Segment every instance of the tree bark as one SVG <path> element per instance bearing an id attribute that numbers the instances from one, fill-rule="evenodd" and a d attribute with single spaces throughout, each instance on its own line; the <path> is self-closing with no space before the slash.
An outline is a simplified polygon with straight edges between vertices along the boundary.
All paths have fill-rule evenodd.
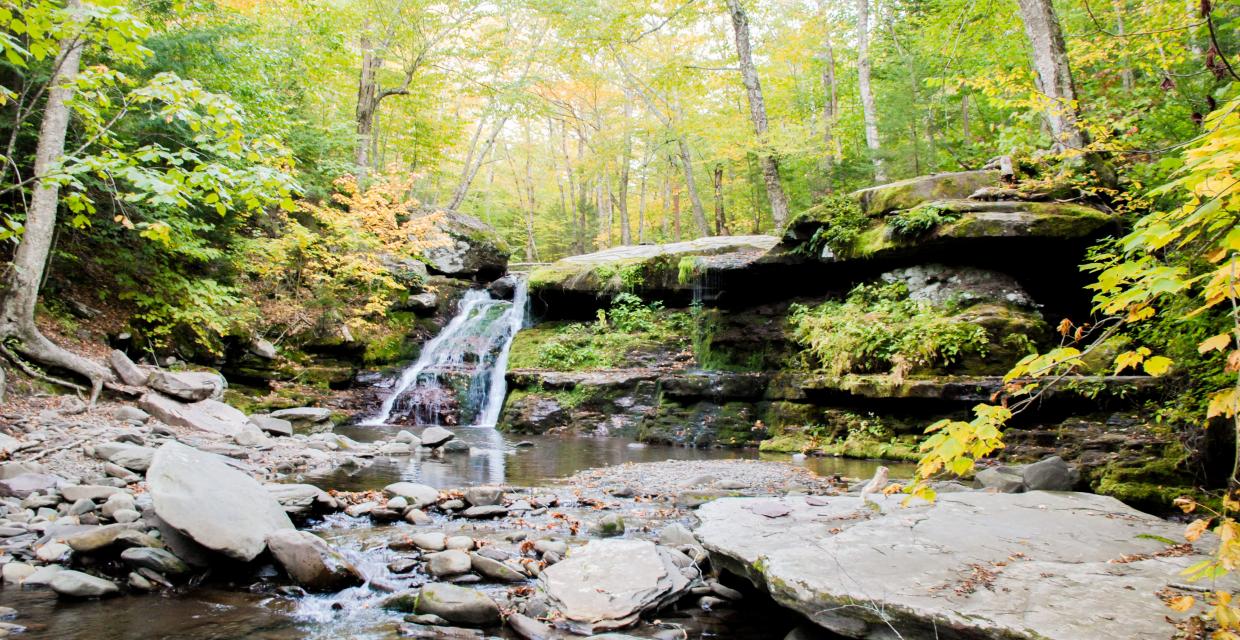
<path id="1" fill-rule="evenodd" d="M 91 384 L 91 404 L 96 400 L 103 384 L 113 379 L 111 372 L 100 364 L 59 347 L 46 338 L 35 325 L 35 310 L 56 224 L 59 193 L 59 184 L 47 177 L 62 159 L 71 112 L 67 103 L 73 94 L 72 81 L 78 73 L 85 42 L 80 34 L 74 33 L 64 40 L 56 60 L 35 153 L 34 173 L 36 177 L 25 223 L 25 229 L 12 261 L 4 275 L 0 301 L 0 339 L 13 339 L 17 351 L 42 364 L 67 370 L 87 378 Z M 75 26 L 86 20 L 79 0 L 69 0 L 67 6 Z"/>
<path id="2" fill-rule="evenodd" d="M 1120 68 L 1121 81 L 1123 89 L 1126 94 L 1132 92 L 1134 85 L 1134 74 L 1126 53 L 1125 53 L 1121 61 Z M 1113 0 L 1112 4 L 1116 15 L 1116 33 L 1121 39 L 1121 43 L 1126 34 L 1125 15 L 1127 10 L 1124 0 Z"/>
<path id="3" fill-rule="evenodd" d="M 378 105 L 377 71 L 382 64 L 368 36 L 363 35 L 360 42 L 362 53 L 362 62 L 359 76 L 357 101 L 355 114 L 357 139 L 354 163 L 360 174 L 364 174 L 370 167 L 370 152 L 373 133 L 375 111 Z"/>
<path id="4" fill-rule="evenodd" d="M 627 91 L 624 102 L 624 142 L 619 174 L 618 193 L 618 204 L 620 228 L 621 244 L 626 245 L 632 244 L 628 205 L 628 188 L 632 150 L 631 119 L 631 101 Z"/>
<path id="5" fill-rule="evenodd" d="M 874 178 L 877 183 L 884 183 L 888 181 L 885 166 L 881 155 L 881 145 L 878 131 L 876 106 L 871 84 L 871 62 L 869 56 L 869 0 L 857 0 L 858 16 L 858 75 L 859 89 L 862 105 L 866 144 L 871 156 L 874 169 Z"/>
<path id="6" fill-rule="evenodd" d="M 474 179 L 484 160 L 493 147 L 508 117 L 506 115 L 497 119 L 485 141 L 481 150 L 476 150 L 478 140 L 485 123 L 485 118 L 480 120 L 467 155 L 460 182 L 454 191 L 452 198 L 447 208 L 451 210 L 457 210 L 463 204 Z"/>
<path id="7" fill-rule="evenodd" d="M 722 163 L 718 163 L 714 166 L 713 177 L 715 214 L 715 229 L 716 235 L 727 235 L 724 204 L 723 197 L 723 167 Z"/>
<path id="8" fill-rule="evenodd" d="M 778 160 L 773 150 L 769 148 L 768 129 L 768 120 L 760 82 L 752 58 L 748 18 L 739 0 L 726 0 L 732 20 L 742 79 L 747 95 L 752 123 L 759 143 L 764 148 L 760 155 L 760 162 L 774 224 L 777 231 L 782 229 L 788 215 L 788 202 L 780 180 Z"/>
<path id="9" fill-rule="evenodd" d="M 833 176 L 835 153 L 834 128 L 838 111 L 838 91 L 833 47 L 828 33 L 824 38 L 823 45 L 824 67 L 822 73 L 824 96 L 822 117 L 824 126 L 823 137 L 824 150 L 823 157 L 823 168 L 826 180 L 826 193 L 834 193 Z M 824 21 L 828 20 L 826 0 L 820 0 L 820 8 L 823 14 Z"/>

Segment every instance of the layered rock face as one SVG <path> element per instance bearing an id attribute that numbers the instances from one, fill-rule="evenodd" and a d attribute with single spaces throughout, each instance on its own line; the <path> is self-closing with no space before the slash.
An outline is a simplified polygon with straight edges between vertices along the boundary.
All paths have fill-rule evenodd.
<path id="1" fill-rule="evenodd" d="M 1054 327 L 1064 318 L 1089 318 L 1089 301 L 1079 269 L 1086 247 L 1116 226 L 1108 212 L 1080 204 L 1003 199 L 997 172 L 981 171 L 930 176 L 868 189 L 798 214 L 781 236 L 716 237 L 659 246 L 621 247 L 559 261 L 530 273 L 531 297 L 543 322 L 518 334 L 513 353 L 536 351 L 546 357 L 524 359 L 509 370 L 510 395 L 500 427 L 517 432 L 567 431 L 636 437 L 644 441 L 699 446 L 755 446 L 774 452 L 914 459 L 925 427 L 941 418 L 968 419 L 972 406 L 989 400 L 1002 387 L 1002 375 L 1025 354 L 1056 342 Z M 1186 455 L 1174 440 L 1150 427 L 1135 408 L 1154 391 L 1146 378 L 1111 376 L 1101 362 L 1092 375 L 1074 379 L 1010 425 L 1006 457 L 1028 463 L 1059 452 L 1083 470 L 1080 487 L 1099 489 L 1145 506 L 1164 505 L 1186 480 L 1178 464 Z M 669 325 L 681 327 L 677 338 L 630 340 L 602 366 L 573 356 L 595 345 L 563 338 L 599 313 L 608 314 L 622 293 L 661 303 Z M 604 336 L 615 327 L 592 330 L 601 351 Z"/>

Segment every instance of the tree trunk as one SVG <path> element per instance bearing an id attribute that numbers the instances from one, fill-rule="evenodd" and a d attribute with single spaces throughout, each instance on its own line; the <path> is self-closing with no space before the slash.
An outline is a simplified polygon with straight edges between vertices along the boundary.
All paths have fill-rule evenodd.
<path id="1" fill-rule="evenodd" d="M 678 243 L 682 238 L 680 208 L 680 194 L 679 190 L 676 190 L 673 195 L 672 206 L 674 229 L 674 238 Z"/>
<path id="2" fill-rule="evenodd" d="M 834 128 L 838 111 L 838 91 L 833 47 L 828 32 L 823 42 L 824 68 L 822 72 L 822 80 L 824 93 L 823 110 L 822 116 L 824 125 L 823 138 L 824 149 L 823 158 L 823 168 L 826 180 L 826 193 L 832 193 L 834 189 L 833 178 L 835 155 Z M 823 13 L 824 21 L 827 20 L 826 1 L 820 0 L 820 7 Z"/>
<path id="3" fill-rule="evenodd" d="M 689 195 L 694 221 L 700 233 L 704 236 L 710 235 L 709 226 L 706 219 L 703 206 L 697 188 L 689 145 L 684 138 L 680 137 L 677 141 L 682 168 L 685 176 L 686 188 Z M 677 239 L 680 240 L 679 221 L 679 214 L 677 220 Z"/>
<path id="4" fill-rule="evenodd" d="M 1123 90 L 1127 94 L 1133 92 L 1134 82 L 1134 74 L 1126 53 L 1126 51 L 1120 62 L 1120 73 Z M 1125 18 L 1126 8 L 1124 0 L 1112 0 L 1113 7 L 1116 14 L 1116 33 L 1122 43 L 1126 33 Z"/>
<path id="5" fill-rule="evenodd" d="M 618 190 L 618 202 L 621 244 L 626 245 L 632 244 L 628 205 L 628 188 L 632 150 L 632 140 L 630 124 L 631 116 L 631 100 L 626 91 L 624 103 L 624 137 L 623 152 L 621 160 Z"/>
<path id="6" fill-rule="evenodd" d="M 497 119 L 483 145 L 481 152 L 475 149 L 486 119 L 480 119 L 468 152 L 460 181 L 447 208 L 451 210 L 457 210 L 463 203 L 483 161 L 494 146 L 495 142 L 507 120 L 507 115 Z"/>
<path id="7" fill-rule="evenodd" d="M 363 35 L 360 42 L 362 53 L 362 63 L 359 77 L 357 103 L 355 113 L 357 138 L 354 164 L 361 179 L 370 167 L 374 130 L 374 120 L 379 101 L 379 91 L 377 79 L 377 72 L 383 62 L 377 55 L 368 36 Z"/>
<path id="8" fill-rule="evenodd" d="M 67 103 L 73 94 L 72 82 L 78 72 L 85 43 L 81 36 L 75 33 L 63 41 L 55 63 L 35 153 L 34 173 L 36 177 L 25 223 L 25 229 L 12 261 L 4 275 L 0 301 L 0 342 L 12 340 L 17 351 L 45 365 L 67 370 L 88 378 L 91 383 L 91 404 L 95 401 L 104 383 L 114 379 L 109 370 L 97 363 L 61 348 L 42 335 L 35 323 L 35 310 L 56 224 L 59 184 L 47 177 L 62 159 L 71 112 Z M 86 20 L 79 0 L 69 0 L 66 7 L 73 15 L 72 23 L 78 26 Z"/>
<path id="9" fill-rule="evenodd" d="M 1033 52 L 1033 63 L 1040 90 L 1048 100 L 1045 113 L 1056 151 L 1083 150 L 1089 145 L 1089 136 L 1079 125 L 1079 109 L 1063 33 L 1051 0 L 1018 0 L 1022 18 Z M 1113 184 L 1116 174 L 1097 153 L 1084 153 L 1083 158 L 1105 184 Z"/>
<path id="10" fill-rule="evenodd" d="M 859 90 L 862 103 L 865 136 L 867 147 L 871 155 L 874 168 L 874 180 L 879 183 L 885 183 L 888 179 L 881 155 L 881 146 L 878 132 L 876 106 L 871 84 L 871 62 L 869 56 L 869 0 L 857 0 L 858 14 L 858 72 Z"/>
<path id="11" fill-rule="evenodd" d="M 639 185 L 639 204 L 638 211 L 637 240 L 638 244 L 644 244 L 646 240 L 646 235 L 645 231 L 646 223 L 646 202 L 647 180 L 647 167 L 643 167 Z"/>
<path id="12" fill-rule="evenodd" d="M 716 163 L 713 173 L 714 199 L 715 211 L 715 229 L 716 235 L 727 235 L 723 195 L 723 167 L 722 163 Z"/>
<path id="13" fill-rule="evenodd" d="M 752 58 L 748 19 L 739 0 L 726 0 L 731 14 L 743 83 L 746 89 L 752 122 L 759 143 L 762 147 L 769 147 L 767 114 L 760 83 Z M 773 150 L 769 148 L 764 148 L 761 154 L 760 161 L 769 201 L 776 230 L 782 229 L 788 214 L 788 203 L 780 179 L 777 159 Z"/>

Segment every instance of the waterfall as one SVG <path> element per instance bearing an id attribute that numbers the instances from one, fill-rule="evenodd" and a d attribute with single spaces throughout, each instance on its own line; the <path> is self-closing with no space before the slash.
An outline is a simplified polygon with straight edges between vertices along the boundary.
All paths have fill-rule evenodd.
<path id="1" fill-rule="evenodd" d="M 418 359 L 404 370 L 377 413 L 362 423 L 369 425 L 390 424 L 394 419 L 419 425 L 462 426 L 493 426 L 497 423 L 506 390 L 505 373 L 512 340 L 525 323 L 527 302 L 527 286 L 524 279 L 517 279 L 512 302 L 495 300 L 484 290 L 471 290 L 459 302 L 457 313 L 439 334 L 425 344 Z"/>

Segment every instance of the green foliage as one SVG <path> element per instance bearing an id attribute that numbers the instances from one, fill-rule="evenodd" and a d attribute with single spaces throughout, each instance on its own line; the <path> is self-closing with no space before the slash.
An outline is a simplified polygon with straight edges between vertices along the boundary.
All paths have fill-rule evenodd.
<path id="1" fill-rule="evenodd" d="M 898 212 L 887 219 L 894 236 L 907 240 L 917 239 L 926 235 L 941 225 L 956 221 L 960 217 L 958 213 L 947 211 L 932 205 L 925 205 Z"/>
<path id="2" fill-rule="evenodd" d="M 541 368 L 566 371 L 616 368 L 631 365 L 635 358 L 666 358 L 668 349 L 680 350 L 686 346 L 689 321 L 688 314 L 666 311 L 660 302 L 645 303 L 633 294 L 618 294 L 608 310 L 600 310 L 598 322 L 589 323 L 543 324 L 524 330 L 514 340 L 509 365 L 512 369 Z"/>
<path id="3" fill-rule="evenodd" d="M 795 216 L 789 223 L 789 227 L 816 225 L 815 231 L 809 240 L 793 249 L 796 253 L 816 257 L 822 255 L 825 248 L 838 257 L 849 257 L 861 234 L 866 229 L 874 222 L 864 214 L 856 198 L 849 195 L 838 194 L 828 197 L 817 205 Z"/>
<path id="4" fill-rule="evenodd" d="M 815 308 L 795 304 L 790 315 L 793 336 L 807 351 L 809 365 L 832 375 L 891 371 L 900 374 L 919 369 L 950 366 L 969 356 L 985 356 L 990 342 L 985 328 L 954 319 L 955 305 L 937 306 L 911 300 L 903 283 L 880 285 L 860 285 L 852 290 L 844 302 L 825 302 Z"/>

